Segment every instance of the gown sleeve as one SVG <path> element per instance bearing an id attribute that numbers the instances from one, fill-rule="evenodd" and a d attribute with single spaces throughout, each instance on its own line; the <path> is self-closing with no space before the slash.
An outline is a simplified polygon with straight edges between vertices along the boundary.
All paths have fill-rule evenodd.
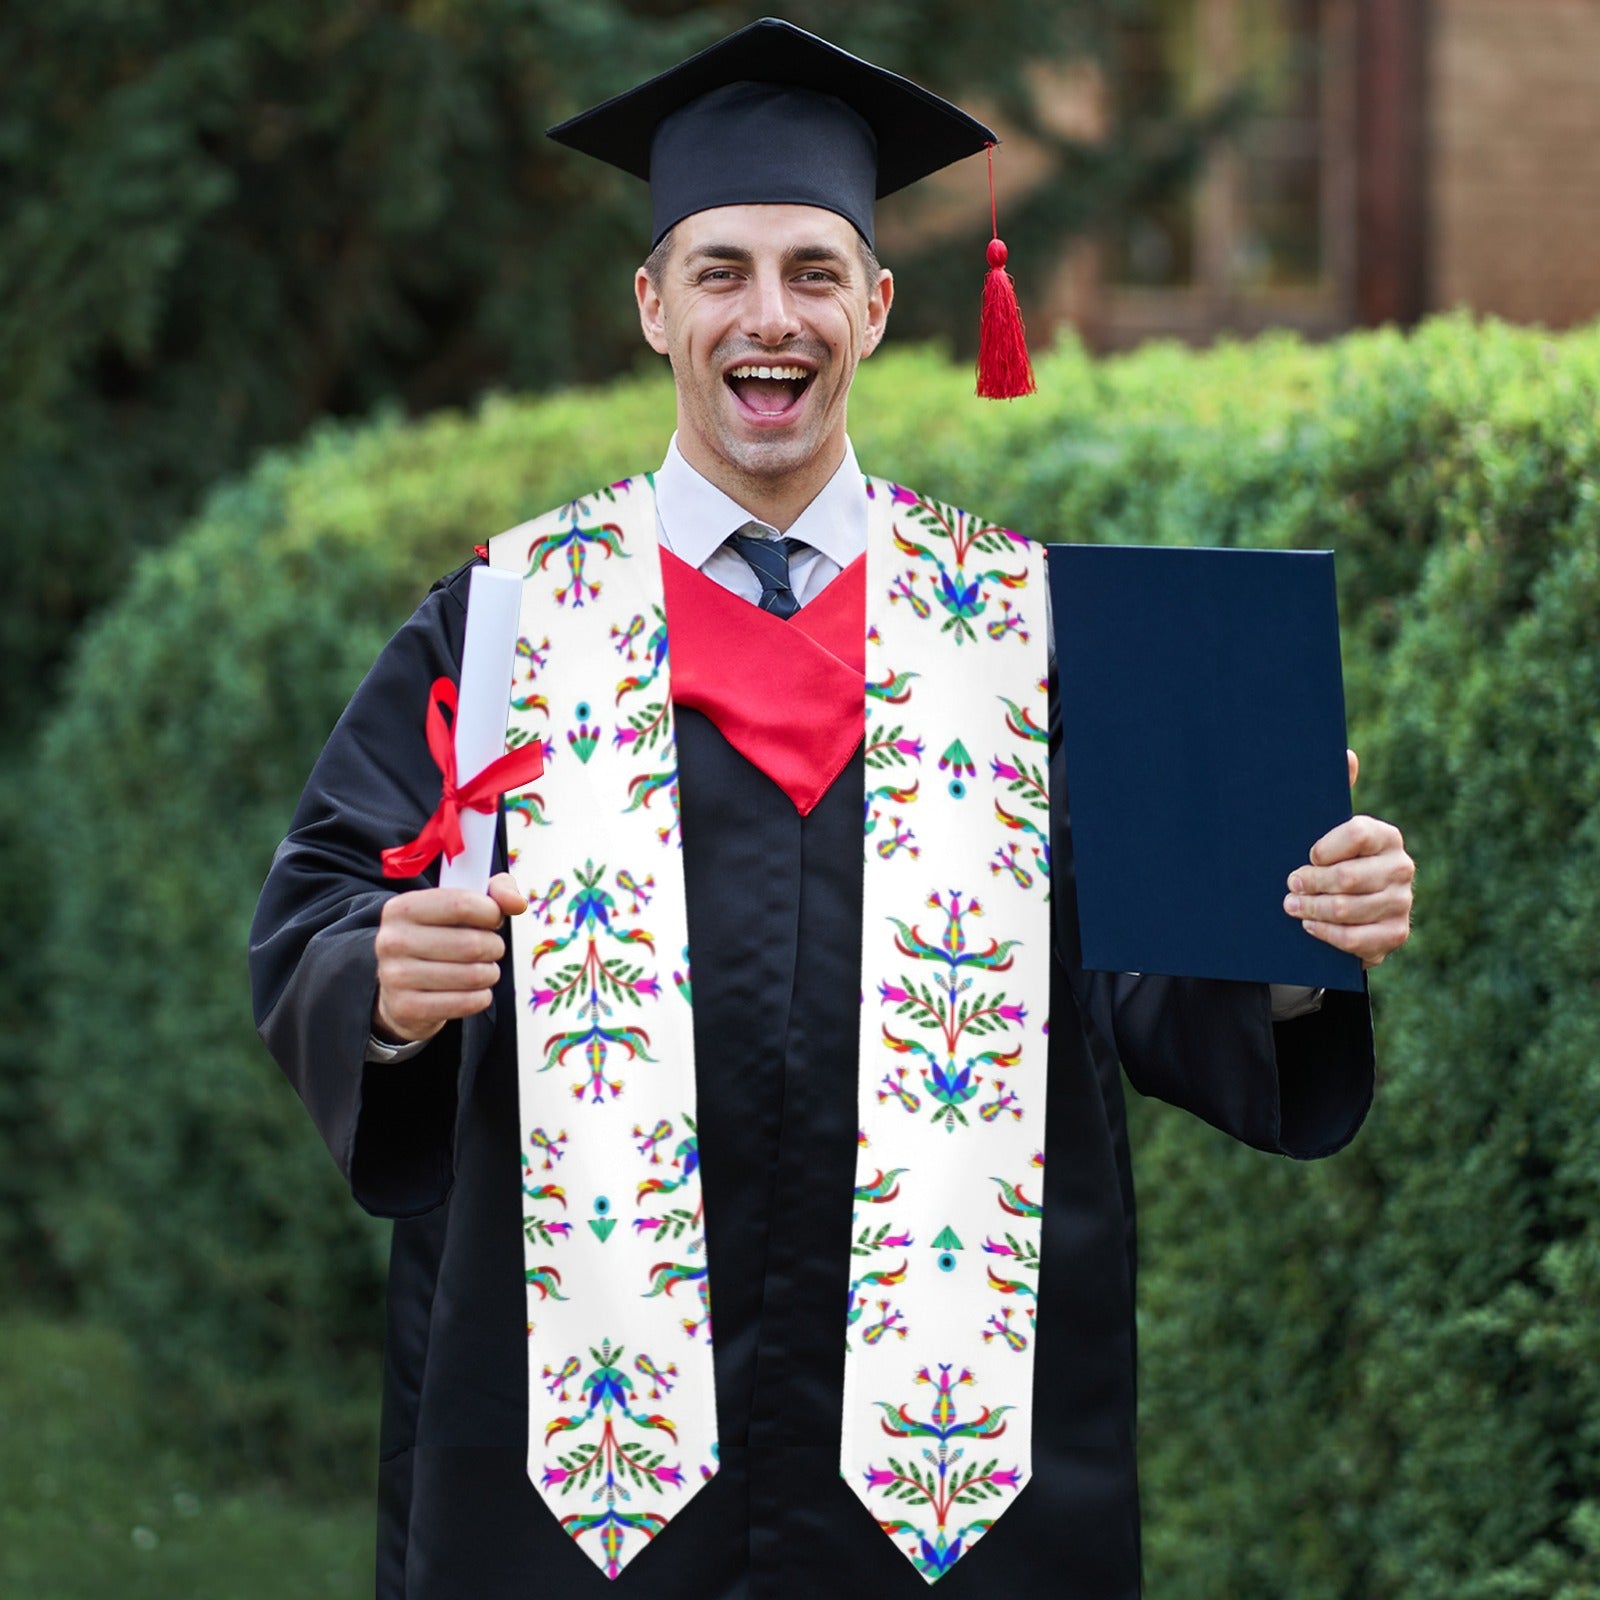
<path id="1" fill-rule="evenodd" d="M 1319 1011 L 1275 1024 L 1268 984 L 1089 971 L 1082 967 L 1067 790 L 1055 693 L 1051 692 L 1052 884 L 1056 947 L 1091 1035 L 1091 1047 L 1115 1055 L 1137 1091 L 1187 1110 L 1213 1126 L 1258 1149 L 1304 1159 L 1332 1154 L 1354 1137 L 1372 1102 L 1375 1068 L 1368 994 L 1326 990 Z"/>
<path id="2" fill-rule="evenodd" d="M 401 1062 L 369 1063 L 365 1058 L 377 985 L 375 935 L 383 903 L 396 891 L 427 886 L 421 878 L 402 883 L 382 876 L 381 851 L 414 838 L 438 802 L 440 778 L 425 741 L 426 696 L 435 677 L 459 678 L 468 565 L 439 583 L 384 650 L 343 713 L 314 768 L 262 891 L 250 936 L 250 969 L 257 1030 L 300 1096 L 358 1202 L 374 1215 L 418 1216 L 442 1204 L 451 1187 L 459 1075 L 480 1055 L 492 1029 L 492 1011 L 447 1027 L 415 1055 Z"/>

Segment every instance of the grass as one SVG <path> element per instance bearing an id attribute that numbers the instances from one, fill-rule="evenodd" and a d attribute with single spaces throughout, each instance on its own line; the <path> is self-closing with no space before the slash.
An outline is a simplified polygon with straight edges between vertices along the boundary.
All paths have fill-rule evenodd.
<path id="1" fill-rule="evenodd" d="M 354 1600 L 372 1594 L 373 1509 L 369 1499 L 352 1505 L 306 1504 L 278 1485 L 212 1487 L 197 1466 L 169 1444 L 158 1442 L 130 1354 L 113 1329 L 9 1315 L 0 1321 L 0 1595 L 17 1600 L 191 1600 Z"/>

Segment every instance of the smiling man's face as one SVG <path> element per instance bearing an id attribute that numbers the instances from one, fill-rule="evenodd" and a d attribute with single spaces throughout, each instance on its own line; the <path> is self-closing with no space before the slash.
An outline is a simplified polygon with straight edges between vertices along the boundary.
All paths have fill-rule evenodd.
<path id="1" fill-rule="evenodd" d="M 824 485 L 843 459 L 848 393 L 858 362 L 880 342 L 892 297 L 892 277 L 884 270 L 871 273 L 852 224 L 832 212 L 803 205 L 740 205 L 693 213 L 673 230 L 671 252 L 656 284 L 642 267 L 635 279 L 642 325 L 650 347 L 670 358 L 677 388 L 678 445 L 688 463 L 749 509 L 786 526 Z"/>

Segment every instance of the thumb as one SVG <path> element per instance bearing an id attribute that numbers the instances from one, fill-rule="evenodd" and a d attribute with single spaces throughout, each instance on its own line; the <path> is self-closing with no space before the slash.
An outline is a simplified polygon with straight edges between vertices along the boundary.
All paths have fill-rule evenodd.
<path id="1" fill-rule="evenodd" d="M 1347 762 L 1349 778 L 1349 786 L 1353 790 L 1357 783 L 1360 767 L 1359 757 L 1355 751 L 1347 748 Z"/>
<path id="2" fill-rule="evenodd" d="M 487 886 L 487 892 L 506 915 L 517 915 L 527 909 L 528 901 L 509 872 L 502 872 L 491 878 Z"/>

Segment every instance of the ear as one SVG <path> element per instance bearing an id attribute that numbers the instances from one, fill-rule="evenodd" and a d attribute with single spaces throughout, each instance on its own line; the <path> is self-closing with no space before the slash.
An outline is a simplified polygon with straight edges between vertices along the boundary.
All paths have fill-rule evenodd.
<path id="1" fill-rule="evenodd" d="M 892 273 L 886 269 L 881 269 L 876 283 L 869 293 L 867 322 L 862 344 L 861 355 L 863 359 L 871 354 L 882 340 L 894 293 L 894 283 Z"/>
<path id="2" fill-rule="evenodd" d="M 635 287 L 641 327 L 645 340 L 656 353 L 663 355 L 669 354 L 665 330 L 665 315 L 661 297 L 642 265 L 636 272 Z"/>

